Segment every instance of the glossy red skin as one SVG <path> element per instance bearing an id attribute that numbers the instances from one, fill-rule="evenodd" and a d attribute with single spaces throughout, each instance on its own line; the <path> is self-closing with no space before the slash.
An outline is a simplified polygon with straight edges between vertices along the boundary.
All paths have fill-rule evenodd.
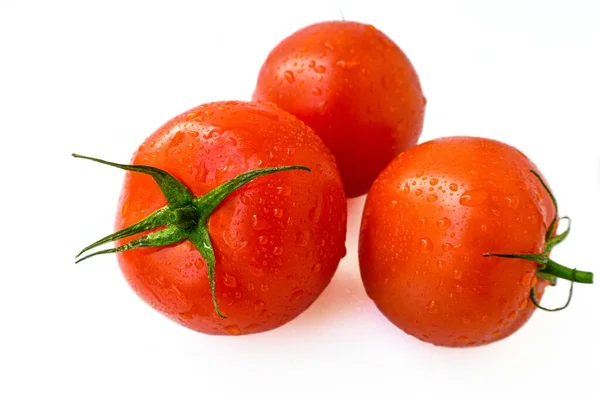
<path id="1" fill-rule="evenodd" d="M 545 233 L 556 212 L 550 198 L 530 169 L 539 172 L 534 164 L 515 148 L 493 140 L 477 138 L 454 137 L 435 140 L 417 146 L 398 156 L 378 177 L 367 196 L 360 233 L 359 254 L 361 275 L 368 295 L 387 318 L 404 331 L 424 341 L 443 346 L 473 346 L 494 342 L 512 334 L 525 324 L 536 308 L 529 298 L 531 286 L 537 285 L 536 292 L 540 299 L 548 282 L 535 278 L 536 264 L 528 261 L 493 257 L 483 257 L 483 253 L 540 253 L 545 243 Z"/>
<path id="2" fill-rule="evenodd" d="M 199 106 L 176 117 L 162 126 L 143 143 L 133 157 L 132 163 L 156 166 L 171 173 L 198 196 L 246 171 L 260 168 L 289 165 L 302 165 L 311 168 L 312 172 L 288 171 L 261 177 L 234 192 L 218 207 L 209 219 L 209 230 L 216 256 L 216 291 L 220 310 L 229 318 L 221 319 L 213 310 L 206 265 L 200 254 L 189 241 L 162 248 L 139 249 L 120 253 L 118 258 L 123 274 L 134 291 L 147 303 L 171 319 L 194 330 L 210 334 L 246 334 L 270 330 L 288 322 L 300 314 L 315 300 L 328 284 L 345 252 L 346 202 L 339 172 L 330 153 L 311 129 L 290 114 L 271 105 L 262 105 L 239 102 L 221 102 Z M 153 180 L 146 175 L 127 173 L 122 191 L 116 223 L 117 229 L 133 224 L 164 205 L 166 201 Z"/>
<path id="3" fill-rule="evenodd" d="M 315 130 L 335 156 L 343 178 L 347 197 L 354 197 L 364 194 L 381 171 L 397 154 L 416 144 L 421 134 L 426 100 L 423 95 L 419 79 L 410 61 L 403 52 L 391 39 L 371 25 L 347 21 L 332 21 L 311 25 L 296 32 L 279 43 L 270 53 L 260 71 L 253 99 L 275 103 L 300 118 Z"/>

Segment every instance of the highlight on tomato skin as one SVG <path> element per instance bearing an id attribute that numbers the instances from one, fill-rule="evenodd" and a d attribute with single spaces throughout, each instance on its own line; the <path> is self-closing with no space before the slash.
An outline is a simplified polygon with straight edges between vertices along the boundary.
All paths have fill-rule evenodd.
<path id="1" fill-rule="evenodd" d="M 295 115 L 313 128 L 333 153 L 340 169 L 348 198 L 356 197 L 366 193 L 376 177 L 395 156 L 417 143 L 422 132 L 426 100 L 422 92 L 419 78 L 410 60 L 393 40 L 371 25 L 349 21 L 327 21 L 307 26 L 284 38 L 269 54 L 260 70 L 252 99 L 257 101 L 272 102 Z"/>
<path id="2" fill-rule="evenodd" d="M 377 178 L 367 196 L 362 218 L 359 242 L 359 257 L 361 277 L 368 295 L 391 322 L 407 333 L 423 341 L 441 346 L 460 347 L 478 346 L 498 341 L 513 334 L 527 322 L 536 308 L 554 311 L 566 308 L 548 309 L 541 304 L 544 291 L 558 279 L 581 283 L 592 283 L 594 274 L 565 267 L 550 258 L 551 249 L 567 238 L 570 226 L 560 233 L 557 228 L 560 221 L 556 199 L 546 181 L 537 168 L 522 152 L 511 146 L 495 140 L 473 137 L 450 137 L 429 141 L 406 151 L 393 160 Z M 565 307 L 571 301 L 572 286 Z"/>
<path id="3" fill-rule="evenodd" d="M 106 238 L 114 239 L 117 247 L 99 253 L 114 252 L 133 241 L 139 244 L 116 254 L 119 264 L 128 283 L 141 299 L 167 317 L 188 328 L 208 334 L 233 335 L 257 333 L 276 328 L 294 319 L 310 306 L 327 286 L 345 252 L 347 208 L 341 177 L 331 153 L 309 127 L 289 113 L 272 105 L 235 101 L 224 101 L 200 105 L 173 118 L 148 137 L 135 153 L 129 165 L 93 160 L 127 170 L 119 202 L 115 226 L 117 233 Z M 105 238 L 83 250 L 89 250 L 107 242 Z"/>

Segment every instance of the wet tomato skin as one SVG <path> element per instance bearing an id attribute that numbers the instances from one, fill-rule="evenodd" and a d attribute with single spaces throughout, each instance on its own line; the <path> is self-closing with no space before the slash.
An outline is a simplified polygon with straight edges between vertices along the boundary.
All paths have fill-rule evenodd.
<path id="1" fill-rule="evenodd" d="M 222 319 L 214 312 L 205 261 L 190 241 L 171 246 L 131 250 L 118 254 L 118 260 L 127 282 L 144 301 L 168 317 L 187 327 L 204 333 L 234 335 L 260 332 L 276 328 L 298 316 L 316 299 L 330 281 L 345 250 L 346 202 L 339 172 L 330 153 L 313 131 L 292 115 L 272 105 L 262 105 L 243 102 L 217 102 L 196 107 L 170 120 L 146 139 L 133 156 L 132 163 L 155 166 L 172 174 L 198 196 L 246 171 L 267 167 L 302 164 L 313 171 L 288 171 L 261 177 L 237 190 L 224 200 L 209 219 L 209 230 L 216 256 L 216 292 L 220 309 L 228 318 Z M 135 223 L 167 203 L 153 179 L 145 175 L 127 172 L 119 203 L 115 229 L 121 229 Z"/>
<path id="2" fill-rule="evenodd" d="M 482 256 L 486 253 L 540 253 L 545 243 L 545 234 L 556 212 L 550 197 L 531 170 L 539 171 L 525 155 L 513 147 L 494 140 L 469 137 L 449 137 L 435 140 L 416 146 L 397 157 L 378 177 L 367 196 L 360 233 L 359 253 L 361 276 L 368 295 L 389 320 L 407 333 L 427 342 L 444 346 L 475 346 L 497 341 L 512 334 L 525 324 L 536 308 L 529 298 L 531 286 L 536 286 L 537 296 L 540 300 L 548 281 L 536 279 L 536 264 L 529 261 Z"/>
<path id="3" fill-rule="evenodd" d="M 416 144 L 420 136 L 423 124 L 425 101 L 418 76 L 407 56 L 391 39 L 371 25 L 348 21 L 329 21 L 311 25 L 297 31 L 280 42 L 269 54 L 260 71 L 253 96 L 254 100 L 273 102 L 301 119 L 314 129 L 333 153 L 340 169 L 348 198 L 365 194 L 380 171 L 399 153 Z"/>

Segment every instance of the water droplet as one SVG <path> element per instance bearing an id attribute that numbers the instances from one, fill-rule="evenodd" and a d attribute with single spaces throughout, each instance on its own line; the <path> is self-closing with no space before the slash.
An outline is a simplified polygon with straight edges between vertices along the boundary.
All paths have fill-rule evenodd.
<path id="1" fill-rule="evenodd" d="M 481 205 L 487 200 L 487 191 L 480 189 L 469 190 L 464 192 L 461 196 L 459 202 L 462 206 L 473 207 Z"/>
<path id="2" fill-rule="evenodd" d="M 248 292 L 249 291 L 253 291 L 255 290 L 255 286 L 253 282 L 249 282 L 247 285 Z"/>
<path id="3" fill-rule="evenodd" d="M 403 191 L 405 194 L 409 194 L 410 192 L 410 187 L 407 182 L 406 184 L 405 182 L 404 188 L 403 186 Z"/>
<path id="4" fill-rule="evenodd" d="M 317 87 L 313 87 L 311 91 L 313 95 L 318 96 L 320 96 L 322 94 L 322 90 L 321 89 Z"/>
<path id="5" fill-rule="evenodd" d="M 437 221 L 436 226 L 441 230 L 446 230 L 451 226 L 451 222 L 449 218 L 445 217 L 444 217 Z"/>
<path id="6" fill-rule="evenodd" d="M 423 176 L 424 172 L 422 171 L 418 171 L 416 174 L 416 178 L 419 178 Z"/>
<path id="7" fill-rule="evenodd" d="M 526 308 L 527 304 L 528 304 L 528 300 L 527 299 L 523 299 L 519 304 L 519 309 L 523 309 Z"/>
<path id="8" fill-rule="evenodd" d="M 434 186 L 438 184 L 439 180 L 436 178 L 432 178 L 430 181 L 430 185 Z"/>
<path id="9" fill-rule="evenodd" d="M 507 196 L 506 199 L 507 204 L 509 208 L 513 208 L 514 209 L 518 208 L 519 204 L 519 197 L 515 196 Z"/>
<path id="10" fill-rule="evenodd" d="M 199 269 L 202 269 L 205 265 L 205 263 L 203 259 L 199 258 L 194 261 L 194 266 Z"/>
<path id="11" fill-rule="evenodd" d="M 234 288 L 237 286 L 237 279 L 232 275 L 226 272 L 224 275 L 223 282 L 227 287 Z"/>
<path id="12" fill-rule="evenodd" d="M 317 73 L 322 74 L 326 72 L 326 67 L 323 65 L 319 65 L 314 68 L 314 71 Z"/>
<path id="13" fill-rule="evenodd" d="M 453 183 L 449 185 L 449 189 L 454 192 L 458 190 L 458 185 L 455 183 Z"/>
<path id="14" fill-rule="evenodd" d="M 241 332 L 240 328 L 236 325 L 229 325 L 224 328 L 225 332 L 230 335 L 239 335 Z"/>
<path id="15" fill-rule="evenodd" d="M 275 246 L 273 250 L 273 254 L 278 256 L 283 254 L 283 247 L 281 246 Z"/>
<path id="16" fill-rule="evenodd" d="M 439 312 L 439 307 L 436 302 L 432 300 L 429 304 L 427 308 L 428 312 L 432 314 L 435 314 Z"/>
<path id="17" fill-rule="evenodd" d="M 464 336 L 461 336 L 457 339 L 461 342 L 464 343 L 468 343 L 469 341 L 468 337 Z"/>
<path id="18" fill-rule="evenodd" d="M 262 236 L 262 235 L 258 237 L 259 244 L 264 245 L 268 243 L 268 238 L 266 236 Z"/>
<path id="19" fill-rule="evenodd" d="M 264 301 L 258 300 L 254 303 L 254 307 L 255 311 L 260 311 L 264 309 L 265 307 L 265 303 L 263 302 Z"/>
<path id="20" fill-rule="evenodd" d="M 268 285 L 269 284 L 261 284 L 261 291 L 266 292 L 268 292 L 270 289 Z"/>
<path id="21" fill-rule="evenodd" d="M 274 210 L 273 208 L 273 215 L 277 218 L 281 218 L 283 215 L 283 211 L 284 210 L 275 208 Z"/>
<path id="22" fill-rule="evenodd" d="M 301 246 L 305 246 L 309 244 L 311 234 L 310 231 L 306 230 L 301 230 L 303 231 L 298 231 L 296 234 L 296 244 L 300 245 Z"/>
<path id="23" fill-rule="evenodd" d="M 422 189 L 418 189 L 415 191 L 415 195 L 418 196 L 420 196 L 422 193 L 423 192 Z"/>
<path id="24" fill-rule="evenodd" d="M 462 277 L 462 271 L 456 269 L 454 270 L 453 271 L 453 278 L 457 280 L 460 280 Z"/>
<path id="25" fill-rule="evenodd" d="M 322 198 L 318 198 L 316 205 L 309 211 L 309 219 L 314 223 L 318 223 L 320 219 L 322 211 Z"/>
<path id="26" fill-rule="evenodd" d="M 455 289 L 457 293 L 462 293 L 464 289 L 462 285 L 457 284 L 456 286 L 455 284 Z"/>
<path id="27" fill-rule="evenodd" d="M 498 329 L 496 329 L 496 330 L 492 332 L 492 336 L 498 336 L 500 334 L 500 330 Z"/>
<path id="28" fill-rule="evenodd" d="M 467 325 L 468 324 L 471 322 L 470 317 L 469 319 L 468 315 L 464 315 L 462 318 L 462 320 L 463 324 Z"/>
<path id="29" fill-rule="evenodd" d="M 336 62 L 336 66 L 345 69 L 350 69 L 359 65 L 360 63 L 357 61 L 350 61 L 340 60 Z"/>
<path id="30" fill-rule="evenodd" d="M 314 266 L 310 269 L 314 272 L 318 272 L 320 271 L 322 267 L 320 263 L 316 263 L 318 264 L 312 265 Z"/>
<path id="31" fill-rule="evenodd" d="M 445 265 L 445 262 L 442 260 L 438 260 L 436 264 L 438 269 L 443 269 Z"/>
<path id="32" fill-rule="evenodd" d="M 193 315 L 191 313 L 187 312 L 183 312 L 178 314 L 180 318 L 184 320 L 188 320 L 192 319 Z"/>
<path id="33" fill-rule="evenodd" d="M 240 202 L 241 200 L 242 204 L 247 205 L 250 203 L 250 198 L 247 196 L 243 194 L 240 197 Z"/>
<path id="34" fill-rule="evenodd" d="M 311 60 L 309 63 L 309 68 L 313 68 L 317 65 L 316 64 L 315 60 Z"/>
<path id="35" fill-rule="evenodd" d="M 525 286 L 526 287 L 530 287 L 533 274 L 531 273 L 526 273 L 524 274 L 523 274 L 520 280 L 521 285 Z"/>
<path id="36" fill-rule="evenodd" d="M 298 302 L 301 298 L 304 293 L 304 291 L 302 290 L 298 290 L 294 292 L 293 292 L 290 298 L 290 301 L 294 303 Z"/>
<path id="37" fill-rule="evenodd" d="M 392 200 L 391 202 L 391 206 L 393 207 L 397 206 L 398 202 L 396 200 Z"/>
<path id="38" fill-rule="evenodd" d="M 432 251 L 433 249 L 433 244 L 430 239 L 426 238 L 422 238 L 420 241 L 420 248 L 422 253 L 428 253 Z"/>
<path id="39" fill-rule="evenodd" d="M 512 311 L 509 315 L 508 318 L 511 320 L 515 319 L 517 314 L 516 311 Z"/>
<path id="40" fill-rule="evenodd" d="M 269 224 L 265 221 L 259 218 L 255 213 L 252 217 L 252 227 L 256 230 L 264 230 L 269 228 Z"/>
<path id="41" fill-rule="evenodd" d="M 438 198 L 438 196 L 434 194 L 431 194 L 427 196 L 427 201 L 429 202 L 433 202 L 437 200 Z"/>
<path id="42" fill-rule="evenodd" d="M 202 161 L 196 168 L 196 173 L 195 171 L 194 179 L 198 182 L 206 182 L 208 171 L 206 167 Z"/>
<path id="43" fill-rule="evenodd" d="M 292 71 L 288 70 L 287 69 L 284 73 L 284 76 L 286 80 L 288 83 L 292 83 L 295 81 L 295 77 Z"/>

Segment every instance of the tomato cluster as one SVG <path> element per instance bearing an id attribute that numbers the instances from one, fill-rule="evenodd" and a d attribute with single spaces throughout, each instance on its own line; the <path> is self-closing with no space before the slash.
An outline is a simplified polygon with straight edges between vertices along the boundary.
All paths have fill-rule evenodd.
<path id="1" fill-rule="evenodd" d="M 122 271 L 131 288 L 149 305 L 176 322 L 202 333 L 233 335 L 255 333 L 277 328 L 304 312 L 326 288 L 345 253 L 347 199 L 367 193 L 359 239 L 360 272 L 368 296 L 393 324 L 423 341 L 445 346 L 475 346 L 505 338 L 525 324 L 539 304 L 545 288 L 560 279 L 591 284 L 594 275 L 565 267 L 549 258 L 552 248 L 566 238 L 569 228 L 559 234 L 556 200 L 537 167 L 522 152 L 502 142 L 474 137 L 449 137 L 419 144 L 426 102 L 417 73 L 406 55 L 391 39 L 371 25 L 336 20 L 307 26 L 284 39 L 273 49 L 260 70 L 252 101 L 221 101 L 197 106 L 176 116 L 151 134 L 135 153 L 129 165 L 76 155 L 126 171 L 116 219 L 116 232 L 83 249 L 77 262 L 98 254 L 116 253 Z M 89 253 L 94 248 L 113 241 L 116 247 Z"/>

